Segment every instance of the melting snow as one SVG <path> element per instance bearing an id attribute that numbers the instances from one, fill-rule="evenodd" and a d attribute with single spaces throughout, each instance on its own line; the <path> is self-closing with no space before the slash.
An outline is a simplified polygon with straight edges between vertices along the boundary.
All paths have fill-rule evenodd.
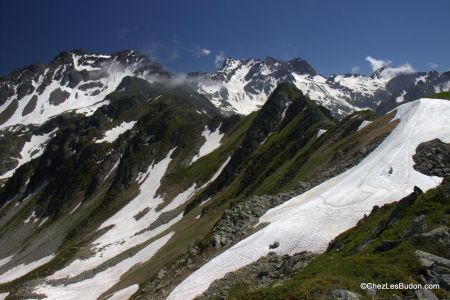
<path id="1" fill-rule="evenodd" d="M 135 284 L 123 289 L 116 292 L 110 297 L 109 296 L 108 300 L 120 300 L 129 299 L 132 295 L 138 291 L 139 287 L 139 285 L 137 284 Z"/>
<path id="2" fill-rule="evenodd" d="M 357 130 L 358 131 L 362 129 L 371 123 L 373 122 L 371 121 L 364 120 L 359 126 Z"/>
<path id="3" fill-rule="evenodd" d="M 69 215 L 71 215 L 81 206 L 82 202 L 80 202 L 74 207 L 76 208 L 74 208 L 70 211 Z"/>
<path id="4" fill-rule="evenodd" d="M 202 189 L 218 178 L 221 173 L 226 166 L 229 162 L 231 160 L 231 156 L 229 156 L 225 161 L 217 170 L 213 175 L 206 183 L 202 185 L 200 189 Z"/>
<path id="5" fill-rule="evenodd" d="M 416 86 L 421 80 L 423 83 L 427 83 L 426 82 L 428 75 L 429 74 L 424 74 L 426 75 L 420 76 L 417 78 L 416 77 L 415 84 Z"/>
<path id="6" fill-rule="evenodd" d="M 270 252 L 269 245 L 278 240 L 281 245 L 275 250 L 280 254 L 293 254 L 304 250 L 320 252 L 325 250 L 329 242 L 339 234 L 355 225 L 365 214 L 369 214 L 374 205 L 380 205 L 399 200 L 412 192 L 415 185 L 425 191 L 438 185 L 442 179 L 438 177 L 429 177 L 412 169 L 414 164 L 412 157 L 418 144 L 437 138 L 450 143 L 450 102 L 436 99 L 423 99 L 398 106 L 396 117 L 400 122 L 386 139 L 358 165 L 343 173 L 300 195 L 293 198 L 281 205 L 270 210 L 259 219 L 261 223 L 266 222 L 270 224 L 213 259 L 192 274 L 173 290 L 167 299 L 191 299 L 204 292 L 213 281 L 224 277 L 226 273 L 236 270 L 255 261 Z M 389 172 L 392 167 L 393 172 Z"/>
<path id="7" fill-rule="evenodd" d="M 205 128 L 203 132 L 202 131 L 202 135 L 205 139 L 206 140 L 199 150 L 199 154 L 192 159 L 192 162 L 194 162 L 201 157 L 202 157 L 212 152 L 216 149 L 221 145 L 221 140 L 224 134 L 219 132 L 220 126 L 220 124 L 215 131 L 211 132 L 206 125 Z"/>
<path id="8" fill-rule="evenodd" d="M 4 283 L 12 281 L 18 278 L 47 263 L 53 259 L 54 255 L 53 254 L 46 257 L 44 257 L 36 261 L 30 263 L 22 264 L 16 266 L 12 268 L 0 275 L 0 283 Z"/>
<path id="9" fill-rule="evenodd" d="M 2 266 L 7 264 L 10 260 L 11 261 L 14 256 L 15 255 L 11 255 L 11 256 L 6 257 L 2 259 L 0 259 L 0 267 L 2 267 Z"/>
<path id="10" fill-rule="evenodd" d="M 95 143 L 100 143 L 105 142 L 112 143 L 116 140 L 117 140 L 120 135 L 129 130 L 133 128 L 133 127 L 136 123 L 136 121 L 132 121 L 128 122 L 124 122 L 117 126 L 111 129 L 106 131 L 103 138 L 99 140 L 96 140 Z"/>
<path id="11" fill-rule="evenodd" d="M 105 181 L 114 171 L 118 166 L 120 162 L 121 158 L 119 158 L 116 162 L 111 169 L 104 178 L 103 181 Z"/>
<path id="12" fill-rule="evenodd" d="M 317 133 L 317 138 L 318 138 L 326 132 L 328 131 L 324 129 L 319 129 Z"/>
<path id="13" fill-rule="evenodd" d="M 36 219 L 36 215 L 35 211 L 32 211 L 31 215 L 25 220 L 24 221 L 25 224 L 29 223 L 31 220 L 32 219 Z"/>
<path id="14" fill-rule="evenodd" d="M 6 298 L 9 294 L 9 292 L 5 293 L 0 293 L 0 300 L 2 300 L 6 299 Z"/>
<path id="15" fill-rule="evenodd" d="M 62 299 L 69 300 L 77 300 L 79 299 L 92 300 L 96 299 L 110 288 L 120 281 L 121 276 L 131 269 L 133 267 L 147 261 L 162 247 L 167 243 L 174 233 L 175 232 L 171 232 L 166 235 L 151 243 L 145 247 L 136 254 L 123 260 L 119 263 L 101 272 L 97 273 L 94 277 L 78 282 L 66 285 L 61 285 L 55 286 L 47 284 L 43 284 L 36 287 L 34 292 L 38 294 L 42 294 L 46 295 L 47 299 L 53 299 L 58 300 Z M 126 290 L 126 295 L 130 295 L 130 290 Z M 117 299 L 125 299 L 123 298 L 116 298 Z"/>
<path id="16" fill-rule="evenodd" d="M 185 191 L 179 194 L 166 206 L 160 211 L 163 212 L 167 212 L 177 208 L 179 206 L 185 203 L 196 191 L 195 186 L 196 188 L 196 186 L 195 182 L 192 186 Z"/>
<path id="17" fill-rule="evenodd" d="M 405 96 L 407 92 L 404 90 L 403 90 L 400 95 L 396 98 L 396 102 L 398 103 L 402 103 L 404 100 L 404 96 Z"/>
<path id="18" fill-rule="evenodd" d="M 92 105 L 78 109 L 73 110 L 77 113 L 82 114 L 83 114 L 86 116 L 92 116 L 98 108 L 104 106 L 109 105 L 110 101 L 108 100 L 103 100 L 105 101 L 100 101 Z"/>
<path id="19" fill-rule="evenodd" d="M 46 220 L 47 221 L 49 217 L 44 218 L 39 224 L 38 227 L 41 227 L 45 222 L 46 224 Z"/>
<path id="20" fill-rule="evenodd" d="M 165 158 L 157 163 L 153 163 L 148 169 L 141 182 L 138 195 L 99 227 L 98 230 L 104 229 L 111 226 L 111 228 L 97 239 L 91 245 L 94 255 L 86 259 L 78 259 L 72 262 L 67 266 L 51 275 L 48 279 L 57 279 L 76 276 L 87 270 L 90 270 L 100 265 L 109 259 L 133 247 L 141 244 L 170 228 L 174 224 L 182 219 L 182 213 L 171 220 L 167 223 L 161 225 L 151 230 L 145 230 L 149 225 L 156 221 L 161 214 L 168 209 L 164 209 L 160 211 L 155 210 L 158 206 L 164 202 L 162 197 L 156 194 L 167 168 L 171 161 L 171 155 L 175 149 L 171 149 Z M 187 191 L 180 194 L 173 200 L 180 204 L 187 199 L 192 192 L 192 187 Z M 138 219 L 134 218 L 138 213 L 147 209 L 149 210 L 145 215 Z M 170 208 L 176 206 L 169 204 Z"/>
<path id="21" fill-rule="evenodd" d="M 31 140 L 25 143 L 20 153 L 20 157 L 18 160 L 18 165 L 13 169 L 0 176 L 0 179 L 4 179 L 7 178 L 12 177 L 16 169 L 17 169 L 24 164 L 40 156 L 44 153 L 45 147 L 48 141 L 51 139 L 58 129 L 57 128 L 52 131 L 48 133 L 41 135 L 32 135 Z"/>
<path id="22" fill-rule="evenodd" d="M 282 113 L 281 120 L 280 122 L 284 120 L 285 116 L 286 113 L 288 109 L 290 104 L 291 104 L 291 102 L 287 102 L 285 108 Z"/>

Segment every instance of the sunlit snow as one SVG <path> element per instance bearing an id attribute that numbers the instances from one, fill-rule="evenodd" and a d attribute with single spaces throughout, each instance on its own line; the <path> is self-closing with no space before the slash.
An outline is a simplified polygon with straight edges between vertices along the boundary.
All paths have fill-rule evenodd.
<path id="1" fill-rule="evenodd" d="M 13 169 L 0 176 L 0 179 L 4 179 L 13 176 L 15 170 L 24 164 L 40 156 L 44 153 L 45 147 L 47 143 L 54 135 L 58 129 L 54 129 L 54 130 L 48 133 L 41 135 L 32 135 L 31 140 L 25 143 L 20 153 L 20 158 L 18 158 L 18 162 L 17 166 Z"/>
<path id="2" fill-rule="evenodd" d="M 47 263 L 53 259 L 54 255 L 53 254 L 48 256 L 47 256 L 40 259 L 36 261 L 28 263 L 24 263 L 16 266 L 12 268 L 0 275 L 0 283 L 4 283 L 12 281 L 22 276 L 43 265 Z"/>
<path id="3" fill-rule="evenodd" d="M 117 264 L 101 272 L 97 273 L 94 277 L 78 282 L 65 285 L 56 285 L 42 284 L 37 286 L 34 291 L 35 293 L 45 295 L 47 299 L 53 299 L 58 300 L 62 299 L 69 300 L 77 300 L 81 299 L 88 300 L 92 300 L 96 299 L 114 285 L 120 281 L 121 276 L 131 269 L 133 267 L 147 261 L 162 247 L 167 243 L 174 233 L 175 232 L 171 232 L 166 235 L 151 243 L 134 255 L 123 260 Z M 129 295 L 130 291 L 128 289 L 124 295 Z"/>
<path id="4" fill-rule="evenodd" d="M 217 127 L 216 130 L 211 132 L 207 126 L 205 126 L 205 128 L 203 132 L 202 131 L 202 135 L 205 139 L 205 142 L 201 147 L 199 150 L 199 154 L 195 156 L 192 160 L 192 162 L 194 162 L 198 159 L 212 152 L 220 146 L 224 134 L 219 132 L 220 126 Z"/>
<path id="5" fill-rule="evenodd" d="M 118 126 L 114 127 L 111 129 L 106 131 L 103 138 L 95 141 L 95 143 L 100 143 L 105 142 L 112 143 L 116 140 L 117 140 L 120 135 L 133 128 L 133 127 L 136 123 L 136 121 L 131 121 L 129 122 L 123 122 Z"/>
<path id="6" fill-rule="evenodd" d="M 357 130 L 358 131 L 362 129 L 371 123 L 373 122 L 371 121 L 364 120 L 359 126 Z"/>

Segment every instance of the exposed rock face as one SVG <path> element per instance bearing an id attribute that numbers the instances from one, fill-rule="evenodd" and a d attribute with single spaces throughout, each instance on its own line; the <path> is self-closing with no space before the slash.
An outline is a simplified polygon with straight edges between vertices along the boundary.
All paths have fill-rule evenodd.
<path id="1" fill-rule="evenodd" d="M 450 260 L 433 254 L 418 250 L 415 253 L 420 262 L 425 269 L 421 278 L 424 283 L 433 284 L 439 284 L 441 288 L 446 290 L 450 290 L 450 276 L 449 272 L 450 268 Z M 447 242 L 448 240 L 449 228 L 446 228 L 447 234 Z"/>
<path id="2" fill-rule="evenodd" d="M 238 270 L 238 271 L 227 274 L 224 278 L 214 281 L 206 292 L 196 299 L 227 299 L 230 288 L 235 285 L 244 283 L 249 285 L 253 288 L 260 288 L 271 284 L 280 283 L 287 279 L 291 278 L 297 271 L 307 266 L 316 255 L 307 252 L 297 253 L 291 256 L 287 255 L 280 256 L 272 252 L 261 258 L 255 262 Z"/>
<path id="3" fill-rule="evenodd" d="M 56 106 L 64 102 L 70 95 L 71 94 L 66 91 L 64 91 L 59 88 L 58 88 L 51 92 L 49 99 L 50 104 Z"/>
<path id="4" fill-rule="evenodd" d="M 415 163 L 414 168 L 418 171 L 424 174 L 431 176 L 446 177 L 450 177 L 450 144 L 444 143 L 438 139 L 434 139 L 434 140 L 420 144 L 416 150 L 416 153 L 413 157 Z"/>

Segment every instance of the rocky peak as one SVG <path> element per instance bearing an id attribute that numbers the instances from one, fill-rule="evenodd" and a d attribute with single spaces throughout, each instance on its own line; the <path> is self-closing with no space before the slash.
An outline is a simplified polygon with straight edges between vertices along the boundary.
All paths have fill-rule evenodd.
<path id="1" fill-rule="evenodd" d="M 293 72 L 297 73 L 298 74 L 309 74 L 313 76 L 317 75 L 317 73 L 307 61 L 300 58 L 296 58 L 288 62 L 292 67 Z"/>

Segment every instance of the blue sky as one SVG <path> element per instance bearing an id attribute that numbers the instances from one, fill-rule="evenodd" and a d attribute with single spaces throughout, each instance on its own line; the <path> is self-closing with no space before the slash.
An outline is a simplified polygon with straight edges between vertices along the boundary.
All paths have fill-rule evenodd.
<path id="1" fill-rule="evenodd" d="M 124 49 L 135 49 L 143 52 L 158 61 L 171 71 L 178 73 L 201 70 L 213 71 L 223 58 L 230 56 L 240 58 L 272 56 L 279 59 L 304 58 L 319 72 L 326 75 L 333 73 L 345 73 L 358 70 L 362 73 L 369 73 L 372 66 L 364 59 L 368 56 L 385 61 L 391 61 L 393 66 L 409 63 L 415 70 L 428 70 L 432 68 L 442 72 L 450 69 L 450 0 L 436 0 L 418 1 L 414 0 L 366 1 L 357 0 L 327 1 L 323 0 L 309 1 L 237 1 L 233 0 L 221 1 L 202 0 L 128 1 L 58 1 L 42 0 L 36 1 L 2 0 L 0 4 L 0 74 L 5 75 L 15 68 L 36 62 L 48 62 L 60 51 L 78 48 L 100 52 L 112 52 Z"/>

